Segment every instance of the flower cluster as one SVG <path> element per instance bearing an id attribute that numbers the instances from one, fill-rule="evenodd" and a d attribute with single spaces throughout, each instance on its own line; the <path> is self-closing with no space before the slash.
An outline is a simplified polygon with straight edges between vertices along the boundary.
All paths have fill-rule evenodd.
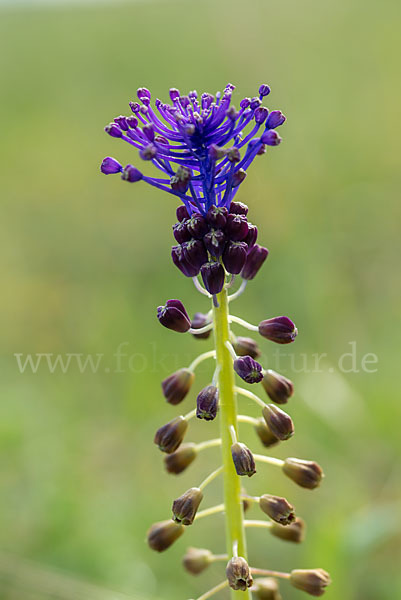
<path id="1" fill-rule="evenodd" d="M 172 261 L 185 276 L 192 278 L 197 291 L 212 300 L 212 308 L 206 312 L 196 312 L 191 319 L 181 300 L 171 299 L 157 309 L 157 317 L 163 326 L 175 332 L 191 334 L 198 340 L 206 340 L 214 332 L 214 348 L 197 356 L 188 367 L 183 367 L 162 381 L 162 392 L 167 402 L 175 407 L 183 402 L 194 384 L 196 367 L 205 360 L 214 359 L 216 364 L 208 385 L 197 392 L 196 405 L 187 413 L 175 417 L 156 431 L 154 442 L 165 455 L 164 464 L 168 473 L 180 474 L 190 466 L 201 451 L 221 446 L 222 463 L 200 483 L 184 492 L 172 503 L 172 519 L 153 524 L 148 533 L 148 546 L 159 552 L 165 551 L 184 533 L 185 529 L 205 517 L 220 513 L 225 515 L 228 534 L 225 553 L 214 554 L 210 549 L 189 548 L 183 559 L 183 567 L 192 574 L 200 574 L 213 562 L 226 561 L 225 579 L 197 600 L 205 600 L 227 587 L 244 592 L 244 600 L 253 592 L 259 600 L 281 600 L 277 579 L 288 580 L 291 585 L 314 596 L 321 596 L 331 579 L 323 569 L 295 570 L 287 573 L 252 567 L 248 565 L 243 531 L 248 527 L 262 527 L 281 540 L 298 543 L 304 539 L 305 525 L 287 499 L 267 493 L 257 497 L 248 495 L 240 483 L 240 478 L 254 476 L 257 463 L 266 463 L 280 469 L 284 475 L 303 488 L 314 489 L 320 485 L 323 475 L 322 469 L 316 462 L 294 458 L 282 459 L 255 453 L 239 439 L 239 424 L 252 425 L 263 448 L 271 448 L 289 439 L 294 433 L 294 424 L 290 416 L 278 406 L 287 403 L 294 391 L 293 383 L 285 376 L 263 367 L 256 359 L 260 356 L 259 344 L 251 337 L 236 336 L 231 329 L 232 324 L 240 325 L 277 344 L 293 343 L 298 332 L 292 320 L 285 316 L 269 318 L 253 325 L 229 313 L 228 305 L 245 291 L 247 283 L 255 277 L 268 256 L 268 250 L 256 243 L 259 230 L 248 219 L 248 207 L 234 198 L 253 160 L 282 141 L 275 129 L 284 123 L 286 117 L 278 110 L 269 111 L 262 103 L 271 90 L 267 85 L 260 85 L 258 96 L 242 99 L 237 110 L 231 103 L 234 86 L 228 84 L 223 93 L 198 95 L 195 91 L 183 96 L 177 89 L 170 89 L 170 105 L 155 100 L 155 111 L 151 105 L 151 94 L 145 87 L 137 91 L 139 102 L 130 102 L 133 115 L 118 117 L 104 129 L 112 137 L 122 139 L 138 149 L 142 160 L 151 162 L 164 176 L 150 178 L 130 163 L 124 167 L 113 157 L 103 159 L 101 170 L 104 174 L 120 173 L 123 180 L 131 182 L 144 181 L 179 198 L 183 202 L 176 210 L 177 220 L 172 229 L 176 243 L 172 248 Z M 196 444 L 184 441 L 190 421 L 195 418 L 205 422 L 220 419 L 220 437 Z M 206 487 L 221 474 L 231 502 L 199 510 Z M 243 396 L 255 402 L 261 409 L 260 419 L 237 413 L 237 396 Z M 245 384 L 260 384 L 269 399 L 267 403 L 250 389 L 234 385 L 235 373 Z M 256 504 L 266 518 L 255 520 L 244 519 L 244 513 Z M 235 291 L 229 292 L 238 277 L 241 283 Z"/>

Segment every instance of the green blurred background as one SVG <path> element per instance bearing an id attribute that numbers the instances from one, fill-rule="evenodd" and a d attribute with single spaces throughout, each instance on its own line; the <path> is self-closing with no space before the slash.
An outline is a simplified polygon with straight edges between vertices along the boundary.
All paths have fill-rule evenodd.
<path id="1" fill-rule="evenodd" d="M 272 85 L 267 107 L 282 109 L 289 119 L 280 132 L 285 142 L 256 161 L 237 198 L 250 205 L 250 218 L 260 226 L 260 239 L 272 252 L 262 272 L 235 305 L 235 313 L 253 322 L 278 314 L 289 314 L 301 332 L 279 369 L 295 381 L 296 393 L 290 407 L 298 434 L 274 451 L 274 455 L 313 458 L 323 465 L 327 476 L 321 488 L 313 493 L 298 488 L 266 466 L 247 485 L 251 493 L 272 492 L 289 497 L 309 525 L 305 544 L 293 547 L 257 530 L 249 531 L 250 559 L 255 566 L 282 570 L 320 566 L 330 571 L 334 580 L 326 599 L 381 600 L 401 598 L 400 419 L 399 353 L 400 325 L 400 156 L 399 1 L 350 1 L 189 0 L 82 6 L 0 7 L 1 196 L 2 316 L 2 393 L 0 409 L 0 598 L 5 599 L 193 599 L 222 578 L 220 563 L 195 580 L 182 571 L 180 558 L 189 544 L 221 551 L 224 545 L 221 516 L 192 527 L 166 554 L 154 555 L 143 542 L 149 523 L 169 517 L 171 500 L 199 481 L 218 463 L 218 454 L 210 449 L 181 477 L 168 477 L 153 441 L 154 430 L 178 412 L 163 401 L 159 381 L 212 344 L 168 333 L 155 320 L 155 307 L 170 297 L 180 297 L 191 312 L 208 309 L 207 302 L 172 265 L 169 255 L 176 202 L 143 184 L 130 185 L 99 174 L 99 162 L 107 155 L 138 164 L 137 152 L 105 134 L 102 127 L 117 115 L 126 113 L 139 85 L 167 101 L 169 88 L 215 92 L 230 81 L 237 86 L 233 101 L 255 94 L 260 82 Z M 102 354 L 99 371 L 81 373 L 74 362 L 66 373 L 49 371 L 45 364 L 20 374 L 14 354 Z M 354 341 L 359 372 L 343 372 L 338 366 L 339 357 L 350 350 Z M 204 364 L 183 410 L 189 410 L 201 385 L 208 383 L 210 365 Z M 200 440 L 213 435 L 217 427 L 200 422 L 192 425 L 189 438 Z M 361 358 L 369 352 L 379 357 L 370 374 L 361 369 Z M 260 450 L 253 432 L 243 425 L 243 441 Z M 207 505 L 218 501 L 221 491 L 218 483 L 211 485 Z M 312 372 L 314 353 L 326 353 L 319 373 Z M 268 365 L 275 367 L 272 345 L 262 344 Z M 283 598 L 294 600 L 304 595 L 283 585 Z M 117 370 L 114 354 L 123 343 L 121 365 Z"/>

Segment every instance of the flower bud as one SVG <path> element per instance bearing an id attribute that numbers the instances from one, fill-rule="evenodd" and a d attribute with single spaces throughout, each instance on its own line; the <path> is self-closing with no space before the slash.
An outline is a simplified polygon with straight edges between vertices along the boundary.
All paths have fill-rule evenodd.
<path id="1" fill-rule="evenodd" d="M 293 384 L 290 380 L 270 369 L 265 371 L 263 375 L 262 384 L 270 399 L 277 404 L 285 404 L 292 395 L 294 389 Z"/>
<path id="2" fill-rule="evenodd" d="M 191 239 L 191 235 L 188 231 L 185 220 L 181 222 L 175 223 L 173 227 L 173 234 L 176 240 L 179 244 L 183 244 L 183 243 L 188 241 Z"/>
<path id="3" fill-rule="evenodd" d="M 266 124 L 266 128 L 269 129 L 274 129 L 279 126 L 283 124 L 285 122 L 286 118 L 283 113 L 279 110 L 275 110 L 270 112 L 267 119 Z"/>
<path id="4" fill-rule="evenodd" d="M 248 248 L 246 242 L 235 242 L 229 241 L 225 247 L 222 258 L 224 266 L 229 273 L 234 274 L 239 274 L 244 266 L 246 260 Z"/>
<path id="5" fill-rule="evenodd" d="M 240 168 L 235 173 L 233 179 L 233 188 L 237 187 L 239 185 L 243 182 L 247 175 L 246 171 L 244 169 Z"/>
<path id="6" fill-rule="evenodd" d="M 197 575 L 204 571 L 213 561 L 213 555 L 211 551 L 207 549 L 203 549 L 190 547 L 187 551 L 182 560 L 182 563 L 185 569 L 190 573 L 194 575 Z"/>
<path id="7" fill-rule="evenodd" d="M 271 146 L 276 146 L 280 144 L 282 140 L 282 139 L 277 133 L 274 129 L 267 129 L 262 135 L 260 139 L 261 139 L 262 143 Z"/>
<path id="8" fill-rule="evenodd" d="M 233 343 L 234 349 L 237 355 L 242 356 L 250 356 L 254 359 L 261 355 L 260 349 L 256 341 L 251 338 L 238 336 Z"/>
<path id="9" fill-rule="evenodd" d="M 119 126 L 115 123 L 111 123 L 104 128 L 105 132 L 109 134 L 112 137 L 121 137 L 122 135 L 122 131 Z"/>
<path id="10" fill-rule="evenodd" d="M 159 306 L 157 309 L 157 317 L 160 323 L 167 328 L 177 332 L 181 332 L 183 333 L 189 330 L 191 326 L 191 323 L 187 313 L 181 301 L 172 299 L 167 301 L 165 306 Z"/>
<path id="11" fill-rule="evenodd" d="M 262 247 L 255 243 L 248 252 L 246 262 L 243 269 L 241 274 L 242 278 L 248 280 L 252 280 L 256 275 L 263 264 L 267 257 L 269 252 L 266 248 Z"/>
<path id="12" fill-rule="evenodd" d="M 204 236 L 203 241 L 207 250 L 208 250 L 213 257 L 219 258 L 223 253 L 224 249 L 226 245 L 226 237 L 223 231 L 219 229 L 213 229 Z"/>
<path id="13" fill-rule="evenodd" d="M 152 525 L 147 534 L 147 540 L 150 548 L 158 552 L 162 552 L 167 549 L 183 534 L 185 529 L 182 525 L 178 525 L 170 520 L 168 521 L 159 522 Z"/>
<path id="14" fill-rule="evenodd" d="M 303 541 L 305 533 L 305 524 L 303 520 L 297 517 L 294 522 L 286 526 L 281 525 L 277 523 L 273 522 L 270 528 L 270 533 L 275 536 L 285 541 L 296 543 L 300 543 Z"/>
<path id="15" fill-rule="evenodd" d="M 125 166 L 121 175 L 121 179 L 122 179 L 129 182 L 136 182 L 141 180 L 143 176 L 141 172 L 135 167 L 129 164 Z"/>
<path id="16" fill-rule="evenodd" d="M 173 502 L 172 510 L 173 514 L 173 520 L 177 523 L 187 526 L 192 524 L 199 506 L 203 498 L 203 492 L 198 488 L 194 487 L 185 492 L 184 494 Z"/>
<path id="17" fill-rule="evenodd" d="M 234 146 L 234 147 L 231 148 L 227 150 L 226 154 L 228 161 L 232 163 L 236 163 L 240 161 L 241 157 L 240 152 L 238 148 Z"/>
<path id="18" fill-rule="evenodd" d="M 245 356 L 237 358 L 234 362 L 234 369 L 237 374 L 245 381 L 250 384 L 257 383 L 261 381 L 263 377 L 261 365 L 257 362 L 250 356 Z"/>
<path id="19" fill-rule="evenodd" d="M 279 443 L 280 440 L 274 435 L 266 424 L 265 420 L 262 418 L 260 418 L 255 426 L 255 430 L 264 447 L 271 447 Z"/>
<path id="20" fill-rule="evenodd" d="M 164 461 L 165 467 L 168 473 L 175 474 L 179 474 L 185 470 L 195 459 L 197 455 L 196 445 L 192 443 L 188 443 L 186 444 L 182 444 L 177 451 L 174 452 L 165 456 Z"/>
<path id="21" fill-rule="evenodd" d="M 190 182 L 191 178 L 191 174 L 190 170 L 186 167 L 180 165 L 178 168 L 176 173 L 171 177 L 170 182 L 171 188 L 175 191 L 182 193 L 186 192 Z M 189 218 L 189 216 L 185 218 Z"/>
<path id="22" fill-rule="evenodd" d="M 265 320 L 259 323 L 259 333 L 264 337 L 278 344 L 286 344 L 294 341 L 298 333 L 298 331 L 294 323 L 286 315 Z"/>
<path id="23" fill-rule="evenodd" d="M 130 117 L 126 117 L 126 121 L 129 128 L 136 129 L 138 125 L 138 119 L 134 116 L 128 116 Z"/>
<path id="24" fill-rule="evenodd" d="M 235 590 L 239 590 L 244 591 L 253 585 L 253 581 L 248 564 L 243 557 L 233 557 L 228 563 L 226 569 L 226 576 L 230 587 Z"/>
<path id="25" fill-rule="evenodd" d="M 180 403 L 187 395 L 192 385 L 195 378 L 194 373 L 187 368 L 182 368 L 177 371 L 162 381 L 162 388 L 163 394 L 169 404 L 176 405 Z"/>
<path id="26" fill-rule="evenodd" d="M 212 295 L 220 293 L 224 285 L 225 279 L 225 272 L 223 267 L 220 263 L 216 262 L 206 262 L 201 268 L 201 274 L 204 285 L 207 291 Z"/>
<path id="27" fill-rule="evenodd" d="M 270 517 L 274 521 L 281 525 L 286 526 L 295 521 L 295 517 L 294 508 L 285 498 L 266 494 L 260 497 L 259 501 L 259 505 L 262 511 Z"/>
<path id="28" fill-rule="evenodd" d="M 229 213 L 227 217 L 227 223 L 226 221 L 225 231 L 228 238 L 233 241 L 239 241 L 243 240 L 247 236 L 248 230 L 248 225 L 246 216 L 239 214 L 233 214 Z"/>
<path id="29" fill-rule="evenodd" d="M 322 569 L 316 569 L 304 570 L 299 569 L 291 571 L 289 581 L 294 587 L 316 597 L 323 595 L 327 586 L 331 584 L 331 579 L 329 573 Z"/>
<path id="30" fill-rule="evenodd" d="M 248 447 L 244 444 L 239 442 L 234 442 L 231 447 L 231 451 L 234 464 L 236 471 L 239 476 L 246 476 L 250 477 L 256 473 L 255 462 L 252 454 Z"/>
<path id="31" fill-rule="evenodd" d="M 269 110 L 265 107 L 261 106 L 255 110 L 255 122 L 260 125 L 265 121 L 268 115 Z"/>
<path id="32" fill-rule="evenodd" d="M 208 261 L 208 255 L 202 240 L 193 239 L 183 244 L 182 245 L 185 259 L 192 265 L 199 270 L 203 264 Z"/>
<path id="33" fill-rule="evenodd" d="M 232 214 L 240 214 L 246 216 L 247 216 L 248 212 L 248 206 L 241 202 L 238 202 L 232 201 L 230 205 L 229 212 Z"/>
<path id="34" fill-rule="evenodd" d="M 283 472 L 291 479 L 301 487 L 309 489 L 314 489 L 319 486 L 324 475 L 322 469 L 318 463 L 311 461 L 294 458 L 287 458 L 282 468 Z"/>
<path id="35" fill-rule="evenodd" d="M 264 406 L 262 413 L 267 425 L 271 431 L 279 440 L 284 441 L 289 439 L 294 433 L 294 425 L 290 416 L 278 407 L 272 404 L 269 404 Z"/>
<path id="36" fill-rule="evenodd" d="M 100 169 L 102 173 L 107 175 L 110 174 L 114 174 L 122 171 L 122 165 L 115 159 L 111 157 L 105 157 L 102 162 Z"/>
<path id="37" fill-rule="evenodd" d="M 190 218 L 187 223 L 187 228 L 193 237 L 197 239 L 202 239 L 207 232 L 209 228 L 206 219 L 199 214 L 193 214 Z"/>
<path id="38" fill-rule="evenodd" d="M 254 225 L 248 222 L 248 233 L 244 241 L 248 246 L 249 249 L 253 247 L 255 244 L 257 239 L 258 231 L 257 227 Z"/>
<path id="39" fill-rule="evenodd" d="M 126 131 L 127 131 L 129 127 L 127 121 L 127 117 L 121 115 L 115 118 L 114 117 L 114 122 L 119 126 L 121 130 Z"/>
<path id="40" fill-rule="evenodd" d="M 266 96 L 271 93 L 269 92 L 271 91 L 269 86 L 266 84 L 262 84 L 259 89 L 259 93 L 262 97 Z"/>
<path id="41" fill-rule="evenodd" d="M 195 268 L 192 264 L 187 261 L 184 255 L 184 251 L 182 245 L 172 246 L 171 254 L 173 262 L 181 271 L 185 276 L 190 277 L 194 277 L 199 273 L 199 269 Z"/>
<path id="42" fill-rule="evenodd" d="M 213 385 L 209 385 L 200 392 L 197 397 L 197 410 L 196 414 L 197 418 L 206 420 L 207 421 L 214 420 L 217 414 L 218 407 L 219 393 L 217 388 Z"/>
<path id="43" fill-rule="evenodd" d="M 225 149 L 216 145 L 217 144 L 212 144 L 209 149 L 209 157 L 214 161 L 220 160 L 225 157 L 226 153 Z"/>
<path id="44" fill-rule="evenodd" d="M 214 205 L 207 211 L 206 219 L 211 226 L 215 228 L 224 228 L 228 212 L 226 207 L 219 207 Z"/>
<path id="45" fill-rule="evenodd" d="M 137 91 L 137 95 L 140 101 L 143 102 L 146 100 L 150 100 L 151 96 L 151 94 L 149 90 L 147 88 L 143 87 L 144 88 L 138 88 Z"/>
<path id="46" fill-rule="evenodd" d="M 178 416 L 157 430 L 155 435 L 154 442 L 159 448 L 163 452 L 170 454 L 176 451 L 182 442 L 188 427 L 188 424 L 186 420 L 183 416 Z"/>
<path id="47" fill-rule="evenodd" d="M 157 154 L 157 150 L 156 146 L 152 143 L 148 143 L 145 147 L 140 149 L 139 152 L 140 157 L 144 160 L 147 161 L 151 160 L 155 158 Z"/>
<path id="48" fill-rule="evenodd" d="M 174 88 L 170 88 L 169 93 L 171 101 L 173 102 L 179 98 L 180 96 L 180 92 L 178 89 Z"/>
<path id="49" fill-rule="evenodd" d="M 200 329 L 211 323 L 210 319 L 207 315 L 200 312 L 195 313 L 191 323 L 191 329 Z M 197 334 L 198 333 L 193 333 L 194 338 L 201 339 L 208 339 L 212 331 L 211 330 L 203 333 Z"/>
<path id="50" fill-rule="evenodd" d="M 151 124 L 147 124 L 142 127 L 142 131 L 144 135 L 148 140 L 148 141 L 153 142 L 155 138 L 155 134 L 153 125 Z"/>
<path id="51" fill-rule="evenodd" d="M 178 221 L 182 221 L 190 218 L 188 211 L 185 205 L 179 205 L 176 210 L 176 214 Z"/>
<path id="52" fill-rule="evenodd" d="M 282 600 L 282 597 L 279 591 L 278 583 L 275 579 L 271 578 L 258 578 L 255 582 L 253 587 L 252 592 L 258 600 Z"/>

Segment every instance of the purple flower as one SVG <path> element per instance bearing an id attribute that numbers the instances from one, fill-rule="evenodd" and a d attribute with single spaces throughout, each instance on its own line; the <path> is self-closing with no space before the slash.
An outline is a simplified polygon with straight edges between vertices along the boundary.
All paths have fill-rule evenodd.
<path id="1" fill-rule="evenodd" d="M 106 174 L 114 174 L 122 171 L 122 166 L 118 161 L 111 157 L 105 157 L 102 162 L 100 169 L 102 173 Z"/>
<path id="2" fill-rule="evenodd" d="M 280 344 L 285 344 L 293 342 L 297 335 L 298 331 L 294 323 L 287 316 L 281 316 L 265 320 L 259 323 L 259 332 L 263 337 Z"/>
<path id="3" fill-rule="evenodd" d="M 234 362 L 234 369 L 239 376 L 245 381 L 250 384 L 255 383 L 259 383 L 263 379 L 262 366 L 250 356 L 245 356 L 243 357 L 238 357 Z"/>
<path id="4" fill-rule="evenodd" d="M 173 299 L 167 301 L 165 306 L 159 306 L 157 310 L 157 316 L 160 323 L 167 328 L 171 329 L 178 332 L 185 332 L 189 330 L 191 326 L 191 322 L 185 309 L 181 301 Z"/>

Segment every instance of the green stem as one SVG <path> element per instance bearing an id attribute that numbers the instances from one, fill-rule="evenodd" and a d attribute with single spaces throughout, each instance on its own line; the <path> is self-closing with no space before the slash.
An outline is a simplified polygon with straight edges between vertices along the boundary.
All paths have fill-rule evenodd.
<path id="1" fill-rule="evenodd" d="M 243 514 L 243 505 L 241 499 L 241 486 L 240 479 L 236 472 L 232 458 L 231 451 L 232 440 L 230 430 L 233 426 L 238 436 L 237 417 L 237 404 L 234 389 L 234 381 L 233 360 L 226 345 L 230 338 L 227 292 L 224 288 L 217 298 L 219 307 L 213 307 L 214 327 L 216 354 L 216 361 L 218 369 L 219 398 L 220 406 L 220 431 L 222 443 L 222 452 L 225 512 L 227 552 L 229 558 L 233 557 L 233 547 L 236 542 L 238 546 L 238 555 L 244 557 L 247 561 L 247 554 Z M 251 600 L 251 594 L 249 590 L 245 592 L 231 590 L 231 600 Z"/>

